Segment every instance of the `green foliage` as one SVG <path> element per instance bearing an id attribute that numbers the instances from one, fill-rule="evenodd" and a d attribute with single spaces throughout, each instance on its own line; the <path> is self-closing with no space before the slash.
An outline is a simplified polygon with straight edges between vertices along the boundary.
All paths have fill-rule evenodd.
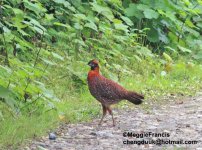
<path id="1" fill-rule="evenodd" d="M 52 77 L 53 68 L 58 68 L 62 70 L 58 78 L 64 78 L 68 77 L 69 83 L 72 87 L 66 90 L 77 89 L 81 89 L 86 86 L 86 76 L 87 68 L 83 67 L 91 58 L 96 58 L 100 60 L 101 65 L 106 65 L 102 72 L 107 76 L 115 80 L 120 81 L 122 76 L 128 75 L 131 76 L 135 70 L 128 66 L 137 62 L 141 62 L 146 59 L 159 59 L 156 57 L 163 57 L 159 60 L 165 68 L 165 72 L 169 72 L 174 64 L 174 60 L 183 55 L 197 60 L 201 60 L 201 38 L 199 37 L 201 29 L 201 1 L 193 2 L 189 1 L 174 2 L 170 0 L 156 1 L 153 2 L 142 0 L 134 2 L 131 1 L 127 4 L 118 0 L 112 1 L 95 1 L 91 2 L 59 0 L 49 1 L 50 0 L 34 1 L 22 0 L 9 1 L 2 0 L 1 34 L 0 41 L 1 46 L 0 65 L 0 86 L 12 93 L 7 97 L 1 95 L 1 99 L 13 109 L 15 115 L 27 111 L 31 114 L 36 111 L 46 110 L 54 108 L 54 101 L 59 101 L 58 96 L 52 89 L 51 85 L 57 81 L 57 77 Z M 158 56 L 153 52 L 158 52 Z M 124 66 L 121 65 L 124 61 Z"/>
<path id="2" fill-rule="evenodd" d="M 184 52 L 192 53 L 191 56 L 199 56 L 199 57 L 192 57 L 195 58 L 200 58 L 200 54 L 199 52 L 202 51 L 200 46 L 202 42 L 201 34 L 202 28 L 201 29 L 202 15 L 202 5 L 200 0 L 196 1 L 186 0 L 181 1 L 165 0 L 157 0 L 151 1 L 142 0 L 134 2 L 130 1 L 129 5 L 125 9 L 125 13 L 133 22 L 135 27 L 139 29 L 150 28 L 150 31 L 147 32 L 147 40 L 148 40 L 145 44 L 152 42 L 152 47 L 154 48 L 161 49 L 161 51 L 164 51 L 166 46 L 170 46 L 175 49 Z"/>

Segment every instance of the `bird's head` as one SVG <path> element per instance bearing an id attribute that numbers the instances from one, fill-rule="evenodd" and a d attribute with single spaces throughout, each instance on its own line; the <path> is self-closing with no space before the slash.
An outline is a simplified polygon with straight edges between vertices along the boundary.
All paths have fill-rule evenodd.
<path id="1" fill-rule="evenodd" d="M 99 62 L 95 59 L 94 59 L 90 61 L 89 60 L 88 64 L 91 68 L 91 70 L 94 70 L 99 68 L 99 64 L 98 66 Z"/>

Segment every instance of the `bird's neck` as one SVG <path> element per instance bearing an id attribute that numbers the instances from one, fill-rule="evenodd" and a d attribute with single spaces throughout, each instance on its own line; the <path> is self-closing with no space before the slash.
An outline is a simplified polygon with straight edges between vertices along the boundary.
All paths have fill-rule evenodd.
<path id="1" fill-rule="evenodd" d="M 99 66 L 93 68 L 91 68 L 91 72 L 92 71 L 99 74 Z"/>
<path id="2" fill-rule="evenodd" d="M 94 68 L 92 70 L 92 67 L 88 74 L 88 81 L 89 81 L 95 77 L 99 76 L 99 67 Z"/>

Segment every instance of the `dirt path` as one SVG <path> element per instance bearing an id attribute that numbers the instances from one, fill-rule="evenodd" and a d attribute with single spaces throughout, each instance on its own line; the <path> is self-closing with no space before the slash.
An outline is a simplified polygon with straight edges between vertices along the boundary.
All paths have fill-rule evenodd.
<path id="1" fill-rule="evenodd" d="M 92 123 L 73 124 L 65 125 L 60 128 L 61 133 L 60 133 L 55 141 L 50 140 L 46 136 L 39 141 L 35 141 L 29 146 L 24 149 L 57 150 L 111 150 L 118 149 L 116 150 L 139 149 L 158 149 L 162 150 L 165 146 L 165 149 L 191 149 L 202 150 L 202 96 L 195 98 L 191 98 L 187 100 L 183 101 L 174 102 L 161 106 L 154 106 L 151 111 L 151 113 L 147 113 L 141 109 L 137 107 L 133 109 L 115 110 L 114 114 L 116 122 L 116 127 L 112 127 L 112 123 L 111 118 L 109 115 L 105 119 L 105 121 L 102 126 L 98 128 L 97 125 L 99 119 L 95 119 Z M 182 142 L 195 140 L 199 142 L 196 144 L 165 144 L 160 146 L 155 144 L 146 144 L 142 145 L 132 144 L 123 144 L 123 141 L 130 143 L 134 141 L 141 140 L 147 141 L 149 140 L 157 141 L 155 140 L 162 139 L 165 143 L 167 139 L 168 140 L 178 141 L 183 140 Z M 134 137 L 124 137 L 125 132 L 134 133 Z M 140 135 L 144 132 L 146 137 L 136 138 L 136 136 Z M 163 136 L 162 133 L 168 137 L 158 137 Z"/>

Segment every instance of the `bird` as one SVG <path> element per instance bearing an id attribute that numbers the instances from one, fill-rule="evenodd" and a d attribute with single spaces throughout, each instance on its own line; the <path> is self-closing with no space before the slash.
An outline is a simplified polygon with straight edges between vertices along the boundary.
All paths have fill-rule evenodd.
<path id="1" fill-rule="evenodd" d="M 103 112 L 101 119 L 98 125 L 101 125 L 105 116 L 106 116 L 107 112 L 112 116 L 113 126 L 115 126 L 115 121 L 114 119 L 112 110 L 110 106 L 119 102 L 122 100 L 127 100 L 132 103 L 136 105 L 138 105 L 142 103 L 144 98 L 144 95 L 137 93 L 133 91 L 130 91 L 126 89 L 114 81 L 107 78 L 100 74 L 100 69 L 98 60 L 94 59 L 90 61 L 89 60 L 88 64 L 91 68 L 89 72 L 88 71 L 87 81 L 89 90 L 92 96 L 101 103 Z"/>

